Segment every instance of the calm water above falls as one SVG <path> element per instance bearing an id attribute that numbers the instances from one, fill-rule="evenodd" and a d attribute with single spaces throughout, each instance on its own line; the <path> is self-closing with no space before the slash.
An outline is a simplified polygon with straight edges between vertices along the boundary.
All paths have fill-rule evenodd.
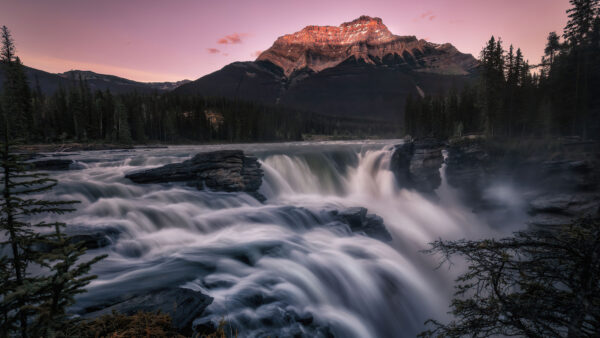
<path id="1" fill-rule="evenodd" d="M 95 266 L 93 272 L 99 276 L 79 299 L 77 307 L 86 307 L 120 295 L 167 286 L 181 286 L 202 292 L 215 298 L 202 319 L 218 322 L 223 317 L 244 336 L 281 335 L 303 332 L 309 336 L 322 334 L 326 328 L 339 337 L 412 337 L 423 328 L 423 322 L 430 317 L 445 319 L 454 274 L 446 268 L 435 270 L 436 260 L 419 252 L 435 239 L 475 238 L 499 234 L 457 201 L 452 190 L 443 182 L 437 192 L 441 199 L 433 202 L 415 192 L 398 187 L 388 166 L 392 146 L 401 140 L 383 141 L 187 146 L 126 151 L 83 152 L 69 156 L 83 164 L 84 170 L 56 173 L 61 185 L 52 193 L 63 199 L 76 199 L 81 201 L 77 212 L 68 216 L 67 223 L 79 226 L 117 229 L 121 234 L 112 246 L 89 251 L 89 256 L 107 252 L 109 257 Z M 260 158 L 265 174 L 261 191 L 268 199 L 264 205 L 244 193 L 224 193 L 200 191 L 181 185 L 137 185 L 124 178 L 125 173 L 185 160 L 198 152 L 217 149 L 241 149 Z M 353 233 L 346 226 L 336 222 L 327 211 L 360 205 L 382 217 L 394 240 L 388 243 Z"/>

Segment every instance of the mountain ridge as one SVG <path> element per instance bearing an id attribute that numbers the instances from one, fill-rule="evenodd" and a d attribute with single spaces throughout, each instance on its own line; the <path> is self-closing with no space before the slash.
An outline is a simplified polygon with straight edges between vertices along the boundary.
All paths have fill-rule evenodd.
<path id="1" fill-rule="evenodd" d="M 52 94 L 60 88 L 66 88 L 76 83 L 80 78 L 85 81 L 91 90 L 109 90 L 113 93 L 119 94 L 137 91 L 141 93 L 149 93 L 154 91 L 163 92 L 171 91 L 184 84 L 191 82 L 190 80 L 183 80 L 175 82 L 140 82 L 109 74 L 102 74 L 87 70 L 72 70 L 61 73 L 52 73 L 26 66 L 23 66 L 31 88 L 39 87 L 43 94 Z M 0 66 L 0 91 L 4 82 L 4 70 Z"/>
<path id="2" fill-rule="evenodd" d="M 261 61 L 269 61 L 283 69 L 286 76 L 290 76 L 293 72 L 305 68 L 318 72 L 324 69 L 334 67 L 351 57 L 373 64 L 380 62 L 389 54 L 401 59 L 414 58 L 426 52 L 439 55 L 445 53 L 449 55 L 444 64 L 431 59 L 424 59 L 422 71 L 437 72 L 458 75 L 465 75 L 478 65 L 476 61 L 470 54 L 462 54 L 451 44 L 436 44 L 428 42 L 415 36 L 400 36 L 392 34 L 379 17 L 362 16 L 352 21 L 343 23 L 338 26 L 308 26 L 297 32 L 279 37 L 270 48 L 261 53 L 256 60 Z"/>
<path id="3" fill-rule="evenodd" d="M 472 55 L 462 53 L 451 44 L 436 44 L 411 36 L 396 36 L 389 31 L 380 18 L 362 16 L 357 19 L 337 26 L 308 26 L 297 32 L 280 36 L 271 47 L 259 55 L 255 61 L 235 62 L 225 66 L 221 69 L 175 89 L 174 93 L 197 94 L 208 96 L 219 96 L 285 106 L 335 116 L 346 116 L 386 120 L 402 120 L 406 98 L 411 95 L 439 94 L 453 87 L 458 88 L 471 81 L 476 76 L 479 63 Z"/>

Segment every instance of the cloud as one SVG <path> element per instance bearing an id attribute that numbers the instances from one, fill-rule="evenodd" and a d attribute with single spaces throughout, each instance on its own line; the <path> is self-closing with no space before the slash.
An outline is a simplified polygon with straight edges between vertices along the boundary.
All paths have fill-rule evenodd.
<path id="1" fill-rule="evenodd" d="M 418 17 L 422 20 L 427 20 L 431 21 L 435 19 L 436 17 L 436 15 L 434 15 L 433 11 L 430 10 L 423 13 Z M 416 21 L 416 18 L 415 20 L 412 21 Z"/>
<path id="2" fill-rule="evenodd" d="M 226 35 L 226 36 L 217 40 L 217 43 L 222 44 L 237 44 L 242 43 L 242 39 L 245 35 L 246 34 L 234 33 L 232 34 Z"/>
<path id="3" fill-rule="evenodd" d="M 212 54 L 216 54 L 220 53 L 220 50 L 215 48 L 207 48 L 208 53 Z"/>
<path id="4" fill-rule="evenodd" d="M 432 15 L 434 13 L 431 11 L 427 11 L 425 12 L 420 15 L 421 19 L 424 19 Z"/>
<path id="5" fill-rule="evenodd" d="M 258 50 L 254 52 L 250 55 L 253 57 L 258 57 L 262 52 L 262 50 Z"/>

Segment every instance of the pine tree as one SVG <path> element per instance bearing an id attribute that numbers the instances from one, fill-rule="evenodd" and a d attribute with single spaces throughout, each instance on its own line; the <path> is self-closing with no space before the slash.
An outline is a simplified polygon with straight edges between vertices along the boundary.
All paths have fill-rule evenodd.
<path id="1" fill-rule="evenodd" d="M 98 257 L 87 262 L 76 264 L 84 249 L 78 244 L 72 244 L 72 239 L 63 235 L 59 229 L 65 225 L 59 222 L 48 223 L 34 220 L 41 214 L 62 214 L 73 210 L 72 206 L 75 201 L 47 201 L 35 197 L 51 189 L 58 183 L 44 174 L 33 171 L 23 156 L 13 152 L 15 123 L 19 122 L 12 109 L 20 109 L 16 104 L 3 104 L 0 108 L 0 194 L 0 230 L 4 235 L 0 248 L 10 253 L 0 258 L 0 337 L 13 336 L 17 334 L 23 337 L 51 336 L 52 328 L 63 326 L 67 323 L 66 308 L 73 303 L 73 296 L 83 291 L 82 287 L 86 285 L 93 276 L 85 276 L 93 264 L 104 257 Z M 8 30 L 2 27 L 3 43 L 1 54 L 3 58 L 3 66 L 11 67 L 13 63 L 19 64 L 18 58 L 13 58 L 14 48 Z M 15 102 L 19 92 L 5 87 L 2 96 L 5 102 Z M 19 76 L 18 72 L 6 72 L 7 82 L 12 83 L 19 82 L 11 76 Z M 54 233 L 43 235 L 42 230 L 54 227 Z M 42 273 L 32 274 L 31 267 L 42 268 Z M 49 252 L 43 251 L 45 245 L 54 248 Z M 44 267 L 49 274 L 44 274 Z"/>
<path id="2" fill-rule="evenodd" d="M 572 6 L 567 12 L 569 20 L 564 30 L 564 37 L 573 46 L 587 44 L 589 36 L 595 16 L 598 15 L 599 0 L 569 0 Z"/>
<path id="3" fill-rule="evenodd" d="M 2 47 L 0 51 L 0 63 L 5 72 L 5 80 L 3 88 L 3 94 L 1 98 L 1 102 L 3 109 L 11 123 L 12 127 L 10 131 L 12 137 L 17 137 L 29 140 L 31 137 L 30 131 L 32 126 L 31 105 L 31 98 L 29 85 L 21 61 L 15 54 L 16 49 L 10 32 L 6 26 L 2 26 L 0 34 L 1 36 Z"/>
<path id="4" fill-rule="evenodd" d="M 556 54 L 560 49 L 560 41 L 559 37 L 556 32 L 550 32 L 547 39 L 547 43 L 544 51 L 546 56 L 547 56 L 549 61 L 550 67 L 554 62 L 554 61 Z"/>

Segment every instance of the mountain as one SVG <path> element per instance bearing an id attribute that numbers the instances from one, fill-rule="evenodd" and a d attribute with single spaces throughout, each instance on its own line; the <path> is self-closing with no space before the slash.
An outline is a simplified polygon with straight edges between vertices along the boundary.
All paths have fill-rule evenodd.
<path id="1" fill-rule="evenodd" d="M 399 118 L 404 108 L 405 99 L 409 94 L 418 95 L 441 93 L 454 86 L 458 88 L 472 80 L 477 71 L 478 62 L 471 54 L 463 54 L 450 44 L 436 44 L 411 36 L 399 36 L 392 34 L 379 18 L 363 16 L 357 19 L 337 26 L 308 26 L 298 32 L 279 37 L 269 49 L 262 52 L 254 62 L 234 62 L 215 72 L 175 89 L 175 93 L 194 93 L 210 96 L 222 96 L 282 105 L 337 116 L 348 116 L 379 119 Z"/>
<path id="2" fill-rule="evenodd" d="M 88 71 L 73 70 L 58 74 L 50 73 L 33 68 L 25 66 L 25 71 L 31 87 L 39 86 L 42 92 L 46 94 L 52 94 L 62 86 L 65 88 L 77 83 L 80 79 L 85 80 L 92 91 L 99 90 L 109 90 L 113 93 L 126 93 L 136 91 L 140 93 L 148 93 L 156 91 L 161 92 L 171 91 L 181 85 L 191 81 L 186 80 L 175 82 L 139 82 L 111 75 L 100 74 Z M 4 71 L 0 66 L 0 91 L 4 82 Z"/>

